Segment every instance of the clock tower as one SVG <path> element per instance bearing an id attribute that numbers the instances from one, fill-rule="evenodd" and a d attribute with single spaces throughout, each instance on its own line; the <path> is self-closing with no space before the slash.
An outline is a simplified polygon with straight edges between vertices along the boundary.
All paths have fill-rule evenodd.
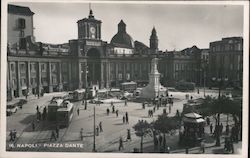
<path id="1" fill-rule="evenodd" d="M 88 18 L 86 18 L 82 19 L 77 22 L 78 24 L 78 39 L 88 39 L 97 40 L 101 40 L 101 21 L 96 19 L 95 18 L 93 14 L 93 13 L 92 9 L 90 9 Z"/>

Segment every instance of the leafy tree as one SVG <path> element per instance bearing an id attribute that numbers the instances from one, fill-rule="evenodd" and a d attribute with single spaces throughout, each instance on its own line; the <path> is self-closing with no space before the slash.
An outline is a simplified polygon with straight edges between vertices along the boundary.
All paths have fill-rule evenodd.
<path id="1" fill-rule="evenodd" d="M 135 135 L 136 133 L 136 135 L 141 137 L 140 150 L 142 153 L 143 151 L 143 137 L 147 135 L 150 135 L 152 133 L 151 130 L 151 124 L 150 124 L 145 120 L 146 121 L 140 120 L 139 119 L 138 123 L 133 126 L 133 127 L 136 132 Z"/>
<path id="2" fill-rule="evenodd" d="M 169 117 L 166 115 L 159 115 L 157 120 L 155 121 L 153 125 L 154 129 L 160 131 L 162 134 L 163 132 L 163 139 L 165 140 L 164 142 L 166 142 L 166 140 L 165 135 L 167 134 L 171 134 L 171 135 L 175 133 L 176 129 L 179 129 L 180 125 L 179 117 Z M 164 147 L 164 151 L 166 148 L 166 144 L 164 143 L 163 145 Z"/>
<path id="3" fill-rule="evenodd" d="M 218 98 L 214 98 L 208 97 L 203 100 L 200 111 L 203 116 L 207 116 L 214 115 L 214 117 L 216 120 L 216 124 L 219 125 L 220 123 L 220 114 L 232 114 L 235 119 L 235 124 L 236 124 L 241 121 L 242 105 L 241 101 L 235 100 L 234 100 L 223 95 Z M 217 138 L 216 145 L 219 146 L 220 146 L 220 141 L 219 134 L 217 134 Z"/>

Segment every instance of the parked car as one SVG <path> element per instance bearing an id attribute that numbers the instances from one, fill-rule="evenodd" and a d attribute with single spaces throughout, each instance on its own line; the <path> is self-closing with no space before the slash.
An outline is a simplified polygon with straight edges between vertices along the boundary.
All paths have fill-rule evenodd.
<path id="1" fill-rule="evenodd" d="M 89 101 L 89 103 L 96 104 L 102 104 L 103 102 L 99 100 L 95 99 L 93 99 Z"/>
<path id="2" fill-rule="evenodd" d="M 9 104 L 8 106 L 7 104 L 6 113 L 7 111 L 7 116 L 13 115 L 12 114 L 17 112 L 18 108 L 18 105 L 16 104 Z"/>
<path id="3" fill-rule="evenodd" d="M 25 99 L 20 99 L 18 103 L 17 102 L 18 107 L 22 108 L 23 105 L 27 103 L 27 100 Z"/>

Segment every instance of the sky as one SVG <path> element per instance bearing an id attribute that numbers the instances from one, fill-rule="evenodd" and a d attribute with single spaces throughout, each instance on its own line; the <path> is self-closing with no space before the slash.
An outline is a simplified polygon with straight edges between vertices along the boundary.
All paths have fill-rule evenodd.
<path id="1" fill-rule="evenodd" d="M 209 48 L 209 42 L 220 40 L 225 37 L 238 36 L 243 36 L 243 6 L 235 5 L 213 5 L 163 4 L 144 4 L 140 3 L 135 4 L 113 3 L 92 3 L 91 5 L 95 18 L 102 21 L 102 40 L 105 41 L 110 42 L 112 38 L 117 32 L 117 26 L 121 19 L 127 24 L 127 32 L 133 39 L 144 43 L 149 46 L 149 39 L 153 27 L 157 28 L 156 29 L 159 41 L 159 49 L 164 51 L 167 50 L 181 50 L 194 45 L 200 48 Z M 33 18 L 34 24 L 34 32 L 36 41 L 55 44 L 65 43 L 72 39 L 77 39 L 77 21 L 89 16 L 89 3 L 44 3 L 21 2 L 12 4 L 27 6 L 35 13 Z"/>

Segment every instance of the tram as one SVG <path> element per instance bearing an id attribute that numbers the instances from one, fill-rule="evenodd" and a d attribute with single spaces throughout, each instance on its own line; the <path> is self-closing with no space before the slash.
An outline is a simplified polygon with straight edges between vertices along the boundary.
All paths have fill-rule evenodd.
<path id="1" fill-rule="evenodd" d="M 66 127 L 69 126 L 70 123 L 73 117 L 74 107 L 73 103 L 71 103 L 68 101 L 64 101 L 62 104 L 62 105 L 57 111 L 56 117 L 57 123 L 60 126 Z"/>
<path id="2" fill-rule="evenodd" d="M 48 120 L 51 121 L 56 121 L 56 117 L 57 111 L 60 107 L 63 102 L 63 99 L 53 98 L 48 105 Z"/>
<path id="3" fill-rule="evenodd" d="M 79 101 L 84 99 L 85 97 L 85 91 L 87 90 L 83 89 L 78 89 L 74 91 L 73 92 L 73 100 L 75 101 Z"/>
<path id="4" fill-rule="evenodd" d="M 137 83 L 132 81 L 128 82 L 121 83 L 121 85 L 120 89 L 124 91 L 133 92 L 135 91 L 137 87 Z"/>

